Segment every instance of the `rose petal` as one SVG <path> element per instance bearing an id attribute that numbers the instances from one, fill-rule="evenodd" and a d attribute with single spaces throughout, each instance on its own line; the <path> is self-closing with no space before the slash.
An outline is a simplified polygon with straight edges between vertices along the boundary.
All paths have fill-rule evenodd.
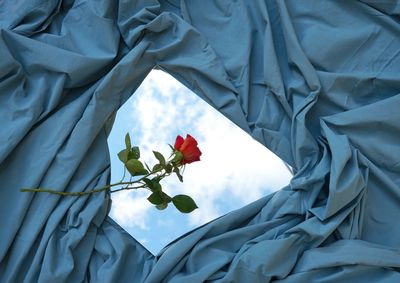
<path id="1" fill-rule="evenodd" d="M 195 138 L 194 138 L 189 134 L 186 135 L 186 140 L 187 140 L 192 144 L 197 145 L 198 144 Z"/>
<path id="2" fill-rule="evenodd" d="M 184 140 L 182 136 L 178 135 L 176 138 L 175 144 L 174 147 L 176 150 L 180 150 L 181 147 L 184 142 Z"/>
<path id="3" fill-rule="evenodd" d="M 192 146 L 197 146 L 197 142 L 192 136 L 188 135 L 187 136 L 180 148 L 181 151 L 185 151 L 187 147 L 191 146 L 194 145 Z"/>
<path id="4" fill-rule="evenodd" d="M 189 144 L 182 152 L 184 159 L 187 162 L 185 163 L 190 163 L 195 161 L 199 161 L 200 159 L 201 152 L 197 146 L 193 144 Z"/>

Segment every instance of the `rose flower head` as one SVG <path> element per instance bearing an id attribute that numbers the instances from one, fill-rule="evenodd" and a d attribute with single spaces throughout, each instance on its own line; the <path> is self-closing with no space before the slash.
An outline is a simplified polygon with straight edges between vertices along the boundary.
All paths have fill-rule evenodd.
<path id="1" fill-rule="evenodd" d="M 200 157 L 202 154 L 200 150 L 197 145 L 199 144 L 197 142 L 191 135 L 187 134 L 185 140 L 182 136 L 178 135 L 176 139 L 174 147 L 176 151 L 181 152 L 179 153 L 183 156 L 180 162 L 182 165 L 191 163 L 196 161 L 200 161 Z"/>

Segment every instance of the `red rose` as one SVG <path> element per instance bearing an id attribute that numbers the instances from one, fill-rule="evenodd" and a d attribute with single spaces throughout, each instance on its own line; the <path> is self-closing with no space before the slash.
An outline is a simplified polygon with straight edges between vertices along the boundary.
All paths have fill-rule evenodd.
<path id="1" fill-rule="evenodd" d="M 197 145 L 197 141 L 191 136 L 188 133 L 185 140 L 184 138 L 179 135 L 176 137 L 176 141 L 174 147 L 175 149 L 181 153 L 183 157 L 181 161 L 182 165 L 191 163 L 196 161 L 200 161 L 200 157 L 202 154 L 200 150 Z"/>

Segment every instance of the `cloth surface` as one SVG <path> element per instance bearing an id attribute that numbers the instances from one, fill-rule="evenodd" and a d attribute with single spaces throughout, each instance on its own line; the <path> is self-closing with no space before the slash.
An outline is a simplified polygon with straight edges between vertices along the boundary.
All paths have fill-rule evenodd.
<path id="1" fill-rule="evenodd" d="M 400 282 L 400 227 L 397 223 L 400 210 L 400 1 L 286 1 L 270 0 L 158 1 L 152 0 L 86 1 L 2 0 L 0 4 L 0 253 L 0 282 L 298 282 Z M 152 68 L 159 68 L 171 74 L 211 105 L 292 166 L 296 173 L 287 187 L 198 228 L 174 241 L 158 255 L 153 255 L 109 218 L 110 198 L 106 193 L 77 198 L 19 192 L 22 187 L 44 187 L 67 191 L 83 191 L 108 184 L 110 172 L 107 138 L 116 110 L 130 97 Z"/>

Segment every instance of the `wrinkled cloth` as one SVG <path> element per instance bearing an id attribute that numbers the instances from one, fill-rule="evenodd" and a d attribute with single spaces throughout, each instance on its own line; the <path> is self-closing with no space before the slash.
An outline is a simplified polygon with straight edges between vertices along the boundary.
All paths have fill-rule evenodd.
<path id="1" fill-rule="evenodd" d="M 397 223 L 400 212 L 400 1 L 284 1 L 274 0 L 154 1 L 86 1 L 2 0 L 0 4 L 0 253 L 0 282 L 197 282 L 400 282 L 400 227 Z M 157 255 L 153 255 L 109 218 L 110 196 L 105 193 L 82 197 L 62 197 L 53 195 L 22 193 L 20 187 L 46 187 L 68 192 L 83 191 L 108 184 L 110 172 L 107 138 L 116 111 L 130 97 L 153 67 L 169 73 L 289 164 L 297 173 L 285 188 L 187 233 L 167 246 Z"/>

